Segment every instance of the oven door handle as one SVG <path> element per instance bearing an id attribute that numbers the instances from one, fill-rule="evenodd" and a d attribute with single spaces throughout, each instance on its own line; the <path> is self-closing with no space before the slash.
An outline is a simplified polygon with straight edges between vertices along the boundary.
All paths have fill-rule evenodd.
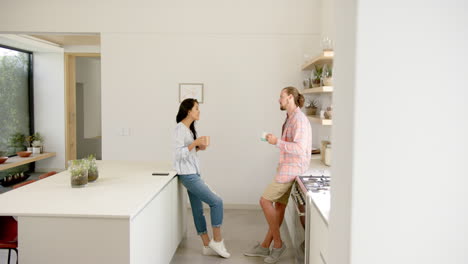
<path id="1" fill-rule="evenodd" d="M 299 217 L 300 216 L 304 216 L 305 214 L 301 212 L 300 211 L 298 205 L 299 201 L 297 200 L 300 198 L 298 198 L 296 193 L 292 193 L 293 198 L 296 211 Z"/>

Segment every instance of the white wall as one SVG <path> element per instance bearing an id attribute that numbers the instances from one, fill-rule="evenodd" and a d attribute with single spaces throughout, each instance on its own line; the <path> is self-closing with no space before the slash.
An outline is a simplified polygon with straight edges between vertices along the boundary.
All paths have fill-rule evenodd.
<path id="1" fill-rule="evenodd" d="M 101 136 L 101 65 L 100 58 L 76 57 L 76 82 L 83 84 L 84 94 L 83 102 L 84 106 L 84 127 L 78 129 L 83 129 L 84 137 L 87 138 L 93 138 Z"/>
<path id="2" fill-rule="evenodd" d="M 43 135 L 44 139 L 44 151 L 57 153 L 56 157 L 36 162 L 36 171 L 49 171 L 53 169 L 64 169 L 65 161 L 65 136 L 64 111 L 65 107 L 64 102 L 64 57 L 63 52 L 34 52 L 34 101 L 35 123 L 35 130 Z"/>
<path id="3" fill-rule="evenodd" d="M 300 86 L 302 78 L 300 70 L 305 52 L 311 54 L 311 45 L 319 46 L 320 28 L 319 5 L 317 1 L 301 0 L 292 2 L 283 0 L 233 1 L 206 0 L 202 1 L 164 1 L 142 0 L 130 2 L 122 1 L 64 1 L 58 2 L 21 0 L 5 4 L 0 13 L 0 31 L 79 32 L 101 32 L 103 159 L 123 159 L 170 160 L 172 131 L 178 104 L 178 82 L 201 82 L 205 84 L 205 102 L 201 107 L 202 119 L 198 125 L 200 133 L 212 136 L 212 147 L 201 155 L 204 176 L 212 187 L 230 204 L 256 204 L 267 183 L 272 180 L 279 152 L 273 147 L 259 141 L 259 137 L 264 129 L 278 134 L 286 114 L 279 111 L 277 100 L 281 88 L 288 85 Z M 130 136 L 119 136 L 120 128 L 130 128 Z M 22 14 L 23 20 L 14 19 L 15 14 Z"/>
<path id="4" fill-rule="evenodd" d="M 467 88 L 466 60 L 468 56 L 468 18 L 466 14 L 468 7 L 465 1 L 450 0 L 442 2 L 428 1 L 400 1 L 367 0 L 357 2 L 337 1 L 336 8 L 343 17 L 337 20 L 339 41 L 349 41 L 351 49 L 342 44 L 337 45 L 337 65 L 336 74 L 343 72 L 337 85 L 349 83 L 351 91 L 336 89 L 336 99 L 347 94 L 355 98 L 336 111 L 335 150 L 340 153 L 334 161 L 334 178 L 332 208 L 330 228 L 332 232 L 332 264 L 417 263 L 433 264 L 440 263 L 468 263 L 466 236 L 468 231 L 466 159 L 468 155 L 468 128 L 466 120 L 468 92 Z M 346 121 L 339 127 L 338 122 L 346 117 L 352 118 L 353 122 Z M 352 143 L 339 144 L 350 139 Z M 350 251 L 342 251 L 348 246 Z M 347 259 L 338 256 L 342 253 Z M 350 115 L 346 110 L 354 111 Z"/>
<path id="5" fill-rule="evenodd" d="M 108 34 L 102 33 L 103 121 L 103 158 L 108 159 L 122 159 L 171 160 L 172 134 L 179 103 L 178 83 L 191 82 L 204 82 L 204 102 L 201 106 L 201 120 L 197 127 L 201 135 L 210 135 L 212 144 L 208 151 L 201 153 L 202 171 L 209 184 L 224 198 L 226 203 L 245 204 L 256 204 L 265 186 L 273 178 L 279 153 L 274 147 L 259 140 L 262 131 L 271 131 L 278 135 L 286 114 L 279 110 L 278 100 L 281 89 L 288 85 L 299 85 L 303 46 L 303 37 L 262 36 L 224 36 L 214 35 L 188 36 L 184 35 L 164 36 L 156 34 Z M 123 137 L 119 135 L 121 128 L 131 128 L 131 135 Z"/>

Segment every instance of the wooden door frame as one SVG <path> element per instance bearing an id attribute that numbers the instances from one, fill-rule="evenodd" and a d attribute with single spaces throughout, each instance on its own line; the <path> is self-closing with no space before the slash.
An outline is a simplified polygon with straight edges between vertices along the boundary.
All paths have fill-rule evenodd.
<path id="1" fill-rule="evenodd" d="M 76 136 L 76 57 L 101 57 L 101 53 L 64 53 L 65 79 L 65 167 L 67 167 L 68 161 L 76 159 L 77 155 Z"/>

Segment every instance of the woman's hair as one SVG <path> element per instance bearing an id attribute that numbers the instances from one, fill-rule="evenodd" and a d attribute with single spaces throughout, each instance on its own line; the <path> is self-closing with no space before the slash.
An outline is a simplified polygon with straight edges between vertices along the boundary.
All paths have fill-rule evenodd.
<path id="1" fill-rule="evenodd" d="M 176 122 L 178 123 L 180 122 L 187 117 L 188 113 L 195 105 L 195 103 L 198 104 L 198 102 L 197 100 L 192 98 L 187 98 L 189 99 L 185 99 L 180 105 L 179 110 L 176 117 Z M 197 135 L 194 124 L 196 122 L 192 122 L 190 125 L 190 129 L 193 134 L 194 138 L 194 140 L 197 139 Z"/>
<path id="2" fill-rule="evenodd" d="M 303 107 L 304 103 L 305 100 L 303 95 L 298 92 L 297 88 L 293 87 L 290 86 L 283 89 L 284 90 L 285 90 L 288 95 L 293 95 L 296 106 L 298 106 L 301 108 Z"/>

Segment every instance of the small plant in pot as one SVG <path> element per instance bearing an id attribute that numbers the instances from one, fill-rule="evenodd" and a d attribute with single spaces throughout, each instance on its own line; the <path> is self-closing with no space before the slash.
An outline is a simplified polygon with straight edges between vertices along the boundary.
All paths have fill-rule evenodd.
<path id="1" fill-rule="evenodd" d="M 33 152 L 33 150 L 32 145 L 31 145 L 34 139 L 34 137 L 32 136 L 25 136 L 25 142 L 27 147 L 27 151 L 29 151 Z"/>
<path id="2" fill-rule="evenodd" d="M 69 169 L 71 177 L 71 185 L 73 188 L 84 187 L 88 182 L 88 168 L 87 161 L 85 160 L 74 160 L 70 162 L 70 164 Z"/>
<path id="3" fill-rule="evenodd" d="M 95 156 L 91 154 L 87 157 L 88 167 L 88 182 L 93 182 L 98 179 L 99 173 Z"/>
<path id="4" fill-rule="evenodd" d="M 311 100 L 307 99 L 305 106 L 306 110 L 306 115 L 312 116 L 316 115 L 317 109 L 320 104 L 320 101 L 316 98 L 315 98 Z"/>
<path id="5" fill-rule="evenodd" d="M 315 66 L 315 67 L 313 71 L 312 70 L 311 79 L 312 87 L 318 87 L 322 85 L 322 79 L 323 67 L 316 65 Z"/>
<path id="6" fill-rule="evenodd" d="M 332 68 L 326 65 L 325 64 L 323 68 L 322 75 L 323 85 L 326 86 L 332 86 L 333 84 Z"/>
<path id="7" fill-rule="evenodd" d="M 35 132 L 33 136 L 33 143 L 32 141 L 33 153 L 36 154 L 43 153 L 43 141 L 44 143 L 43 137 L 39 132 Z"/>

